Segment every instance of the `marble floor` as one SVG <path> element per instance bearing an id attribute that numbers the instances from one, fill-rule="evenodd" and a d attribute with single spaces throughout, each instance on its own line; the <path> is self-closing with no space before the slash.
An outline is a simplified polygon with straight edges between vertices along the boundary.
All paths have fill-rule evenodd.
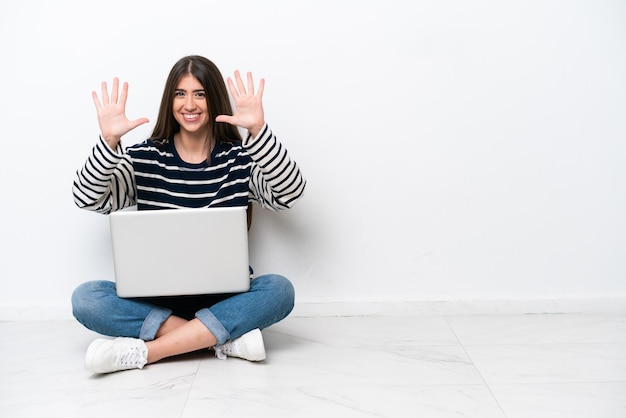
<path id="1" fill-rule="evenodd" d="M 103 375 L 91 375 L 83 369 L 84 351 L 95 335 L 73 321 L 0 322 L 0 416 L 9 418 L 61 416 L 66 417 L 120 417 L 183 418 L 216 416 L 295 417 L 406 417 L 615 418 L 626 417 L 626 315 L 596 315 L 540 315 L 305 317 L 292 316 L 264 331 L 268 359 L 260 364 L 232 358 L 222 361 L 207 352 L 195 353 L 148 366 L 143 369 Z"/>

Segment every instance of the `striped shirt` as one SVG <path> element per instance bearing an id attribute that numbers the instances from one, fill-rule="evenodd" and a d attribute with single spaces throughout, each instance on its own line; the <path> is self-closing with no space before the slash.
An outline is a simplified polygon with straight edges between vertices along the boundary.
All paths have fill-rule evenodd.
<path id="1" fill-rule="evenodd" d="M 81 208 L 105 214 L 136 204 L 139 210 L 151 209 L 194 208 L 226 206 L 245 206 L 251 201 L 257 201 L 261 206 L 275 211 L 289 208 L 302 197 L 306 183 L 297 164 L 289 156 L 286 150 L 266 124 L 255 139 L 249 133 L 242 143 L 229 144 L 219 143 L 213 149 L 210 161 L 197 164 L 186 163 L 178 156 L 172 139 L 159 149 L 150 139 L 124 149 L 120 145 L 113 151 L 101 137 L 86 162 L 76 173 L 73 189 L 74 202 Z"/>

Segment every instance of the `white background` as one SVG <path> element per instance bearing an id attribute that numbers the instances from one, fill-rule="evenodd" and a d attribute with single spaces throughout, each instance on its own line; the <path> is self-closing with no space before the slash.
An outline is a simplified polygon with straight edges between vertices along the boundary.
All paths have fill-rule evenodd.
<path id="1" fill-rule="evenodd" d="M 154 126 L 166 76 L 176 60 L 187 54 L 201 54 L 213 60 L 226 76 L 238 69 L 266 78 L 265 105 L 267 122 L 299 163 L 309 183 L 305 198 L 291 211 L 274 214 L 257 209 L 251 236 L 253 264 L 257 273 L 276 272 L 288 276 L 296 285 L 298 302 L 366 302 L 602 298 L 626 297 L 626 3 L 617 0 L 479 1 L 253 1 L 24 1 L 2 1 L 0 8 L 2 155 L 0 178 L 1 278 L 0 313 L 14 318 L 30 308 L 61 310 L 69 316 L 69 298 L 74 287 L 87 279 L 113 279 L 107 217 L 75 208 L 70 194 L 74 173 L 86 158 L 99 133 L 90 92 L 115 76 L 131 83 L 127 111 L 129 118 L 148 117 L 152 121 L 124 138 L 126 145 L 145 139 Z"/>

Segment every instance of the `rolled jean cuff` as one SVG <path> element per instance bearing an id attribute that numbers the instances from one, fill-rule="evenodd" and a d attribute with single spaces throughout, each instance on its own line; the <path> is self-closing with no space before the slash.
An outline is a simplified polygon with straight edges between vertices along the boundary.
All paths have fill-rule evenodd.
<path id="1" fill-rule="evenodd" d="M 154 307 L 151 311 L 147 316 L 143 323 L 140 331 L 139 338 L 145 341 L 150 341 L 154 340 L 159 329 L 163 323 L 173 313 L 170 309 L 159 307 Z"/>
<path id="2" fill-rule="evenodd" d="M 218 346 L 223 344 L 227 342 L 230 338 L 230 334 L 219 321 L 215 316 L 208 308 L 204 308 L 195 313 L 196 318 L 200 320 L 216 338 Z"/>

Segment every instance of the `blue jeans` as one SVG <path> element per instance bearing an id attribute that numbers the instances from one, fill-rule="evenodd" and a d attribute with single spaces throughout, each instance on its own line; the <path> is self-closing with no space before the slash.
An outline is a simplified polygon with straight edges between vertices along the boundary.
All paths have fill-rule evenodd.
<path id="1" fill-rule="evenodd" d="M 250 290 L 244 293 L 219 295 L 209 295 L 151 298 L 121 298 L 117 296 L 115 283 L 108 281 L 92 281 L 84 283 L 77 287 L 72 296 L 73 315 L 82 324 L 89 329 L 104 335 L 116 337 L 120 336 L 138 338 L 148 341 L 154 340 L 157 332 L 165 320 L 173 314 L 187 319 L 198 318 L 216 338 L 219 346 L 256 328 L 263 329 L 285 318 L 294 307 L 294 288 L 288 279 L 279 275 L 262 275 L 252 280 Z"/>

